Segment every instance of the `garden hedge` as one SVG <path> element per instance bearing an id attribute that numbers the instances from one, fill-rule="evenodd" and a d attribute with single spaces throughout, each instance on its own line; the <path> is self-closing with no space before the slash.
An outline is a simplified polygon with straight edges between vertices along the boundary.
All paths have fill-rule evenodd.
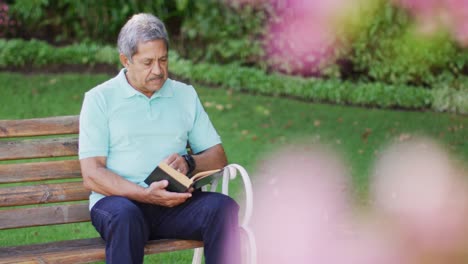
<path id="1" fill-rule="evenodd" d="M 221 87 L 234 90 L 273 96 L 287 96 L 309 101 L 383 108 L 391 108 L 445 111 L 468 114 L 468 79 L 462 79 L 455 88 L 444 84 L 434 89 L 399 84 L 387 84 L 380 82 L 353 82 L 334 79 L 304 78 L 266 72 L 257 68 L 242 67 L 236 64 L 229 64 L 221 65 L 206 63 L 194 63 L 186 59 L 181 58 L 176 52 L 170 51 L 170 72 L 179 77 L 194 82 Z M 18 39 L 10 40 L 0 39 L 0 68 L 6 69 L 27 67 L 40 68 L 45 68 L 49 65 L 89 65 L 102 64 L 115 65 L 116 71 L 119 66 L 118 56 L 116 48 L 112 46 L 102 46 L 95 44 L 78 44 L 60 47 L 55 47 L 44 42 L 35 40 L 27 41 Z"/>

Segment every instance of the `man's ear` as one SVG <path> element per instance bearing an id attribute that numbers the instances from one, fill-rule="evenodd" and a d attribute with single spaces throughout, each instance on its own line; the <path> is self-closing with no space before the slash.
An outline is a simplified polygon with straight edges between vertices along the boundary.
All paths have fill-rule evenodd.
<path id="1" fill-rule="evenodd" d="M 123 53 L 120 53 L 119 56 L 120 61 L 123 66 L 126 67 L 128 66 L 130 61 L 129 60 Z"/>

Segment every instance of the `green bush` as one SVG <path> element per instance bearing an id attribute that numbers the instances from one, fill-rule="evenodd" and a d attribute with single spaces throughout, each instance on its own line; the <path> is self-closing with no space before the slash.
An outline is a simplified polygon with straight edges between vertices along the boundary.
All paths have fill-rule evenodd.
<path id="1" fill-rule="evenodd" d="M 356 35 L 348 59 L 352 61 L 355 71 L 361 73 L 358 79 L 365 81 L 375 81 L 396 84 L 408 84 L 420 86 L 434 87 L 436 82 L 462 77 L 464 68 L 468 67 L 468 51 L 460 49 L 444 32 L 431 36 L 425 36 L 418 32 L 410 16 L 402 10 L 395 7 L 390 1 L 382 0 L 376 0 L 377 5 L 362 23 L 360 30 Z"/>
<path id="2" fill-rule="evenodd" d="M 102 46 L 94 44 L 77 44 L 61 47 L 54 47 L 43 41 L 35 40 L 27 41 L 19 39 L 8 40 L 0 39 L 0 67 L 20 67 L 29 66 L 38 67 L 46 65 L 88 65 L 103 64 L 120 65 L 116 48 L 112 46 Z"/>
<path id="3" fill-rule="evenodd" d="M 83 0 L 79 1 L 71 0 L 39 0 L 35 1 L 27 0 L 16 0 L 11 6 L 11 10 L 18 20 L 22 22 L 22 36 L 46 39 L 55 43 L 93 42 L 102 43 L 115 43 L 120 29 L 129 17 L 135 13 L 148 12 L 156 14 L 172 28 L 177 31 L 180 26 L 179 20 L 190 8 L 192 1 L 186 0 L 167 1 L 163 0 L 125 0 L 103 1 Z"/>
<path id="4" fill-rule="evenodd" d="M 226 5 L 224 1 L 211 0 L 203 1 L 179 0 L 175 1 L 155 0 L 125 0 L 109 1 L 41 0 L 37 1 L 23 0 L 16 0 L 11 7 L 14 14 L 22 23 L 22 32 L 21 37 L 43 39 L 56 44 L 82 42 L 114 44 L 120 29 L 129 17 L 134 13 L 147 12 L 157 15 L 167 26 L 171 39 L 177 39 L 170 44 L 183 56 L 197 61 L 218 62 L 223 62 L 227 63 L 236 61 L 245 64 L 258 64 L 262 51 L 261 44 L 257 37 L 261 34 L 262 24 L 265 19 L 265 13 L 254 9 L 247 5 L 237 6 Z"/>
<path id="5" fill-rule="evenodd" d="M 246 65 L 254 65 L 261 66 L 261 57 L 263 53 L 260 38 L 266 18 L 266 13 L 261 9 L 256 9 L 249 5 L 244 5 L 234 6 L 226 4 L 227 1 L 209 0 L 204 1 L 194 1 L 192 9 L 187 17 L 184 18 L 181 30 L 180 42 L 184 44 L 177 49 L 181 55 L 194 61 L 204 61 L 214 63 L 231 63 L 236 62 Z"/>
<path id="6" fill-rule="evenodd" d="M 220 64 L 234 64 L 265 69 L 266 65 L 262 43 L 263 31 L 268 19 L 274 19 L 266 2 L 258 1 L 255 5 L 243 4 L 235 5 L 236 1 L 148 0 L 84 1 L 66 0 L 15 0 L 11 6 L 14 17 L 20 24 L 22 28 L 16 31 L 19 37 L 37 37 L 55 43 L 101 43 L 114 45 L 119 29 L 132 14 L 142 12 L 150 12 L 160 17 L 167 24 L 172 41 L 171 45 L 181 56 L 196 62 L 204 62 Z M 359 8 L 364 12 L 344 24 L 339 35 L 343 42 L 351 44 L 336 52 L 342 55 L 338 64 L 327 65 L 322 71 L 322 78 L 336 78 L 364 82 L 373 82 L 433 88 L 448 82 L 456 85 L 457 80 L 465 77 L 468 71 L 468 50 L 459 47 L 444 33 L 430 37 L 418 34 L 412 17 L 403 10 L 394 6 L 390 0 L 374 0 Z M 108 54 L 99 54 L 101 60 L 109 60 Z M 94 58 L 85 57 L 80 59 L 93 61 Z"/>
<path id="7" fill-rule="evenodd" d="M 468 114 L 468 81 L 465 85 L 465 87 L 459 90 L 450 88 L 446 86 L 432 90 L 432 94 L 433 100 L 432 108 L 437 111 L 442 111 L 455 112 L 459 113 Z"/>
<path id="8" fill-rule="evenodd" d="M 170 51 L 170 71 L 178 77 L 195 82 L 223 87 L 229 89 L 273 96 L 288 96 L 310 101 L 340 104 L 346 104 L 385 108 L 422 109 L 433 109 L 439 111 L 446 111 L 464 113 L 468 113 L 468 78 L 453 79 L 451 83 L 446 83 L 434 90 L 402 84 L 388 84 L 380 82 L 367 83 L 362 81 L 354 82 L 335 79 L 304 78 L 273 73 L 269 74 L 263 70 L 232 64 L 223 65 L 204 63 L 194 63 L 189 60 L 181 58 L 175 51 Z M 61 47 L 54 47 L 42 41 L 6 40 L 0 38 L 0 68 L 32 66 L 37 68 L 47 65 L 63 65 L 72 64 L 87 65 L 102 64 L 119 65 L 118 53 L 114 46 L 102 46 L 95 44 L 80 44 Z M 453 88 L 450 84 L 456 84 Z"/>
<path id="9" fill-rule="evenodd" d="M 358 105 L 374 107 L 389 108 L 420 109 L 430 108 L 433 98 L 429 89 L 404 85 L 390 85 L 378 82 L 370 83 L 342 81 L 337 79 L 326 80 L 315 78 L 303 78 L 278 74 L 270 74 L 258 69 L 244 67 L 234 64 L 220 65 L 201 63 L 195 64 L 172 53 L 170 58 L 171 72 L 197 82 L 220 86 L 229 89 L 276 96 L 290 96 L 311 101 Z"/>

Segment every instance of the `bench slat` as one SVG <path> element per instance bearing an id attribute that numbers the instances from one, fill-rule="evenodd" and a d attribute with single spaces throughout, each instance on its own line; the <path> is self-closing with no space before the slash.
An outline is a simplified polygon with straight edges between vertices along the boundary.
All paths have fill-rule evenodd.
<path id="1" fill-rule="evenodd" d="M 58 242 L 54 242 L 35 245 L 18 246 L 3 248 L 0 252 L 0 264 L 13 263 L 65 263 L 63 264 L 87 263 L 104 260 L 105 258 L 105 246 L 104 241 L 100 238 L 90 238 L 88 239 L 83 239 Z M 145 254 L 154 254 L 171 251 L 197 248 L 203 246 L 202 241 L 184 240 L 165 239 L 163 240 L 157 240 L 149 241 L 145 247 Z"/>
<path id="2" fill-rule="evenodd" d="M 6 229 L 22 227 L 38 226 L 56 224 L 72 223 L 90 221 L 90 216 L 87 203 L 85 204 L 80 204 L 60 205 L 29 208 L 19 208 L 3 210 L 0 210 L 0 229 Z"/>
<path id="3" fill-rule="evenodd" d="M 0 141 L 0 160 L 7 160 L 22 159 L 37 158 L 73 156 L 77 155 L 78 149 L 78 138 L 74 137 L 67 137 L 65 138 L 58 138 L 36 139 L 31 139 L 11 141 Z"/>
<path id="4" fill-rule="evenodd" d="M 61 116 L 59 117 L 37 118 L 33 119 L 15 120 L 0 120 L 0 138 L 11 137 L 36 136 L 42 135 L 63 134 L 77 134 L 79 125 L 79 116 Z"/>
<path id="5" fill-rule="evenodd" d="M 83 182 L 73 182 L 50 184 L 45 184 L 25 186 L 20 186 L 0 188 L 0 207 L 16 206 L 23 205 L 30 205 L 59 202 L 87 200 L 89 197 L 90 192 L 83 187 Z"/>
<path id="6" fill-rule="evenodd" d="M 59 161 L 34 162 L 15 164 L 0 164 L 0 183 L 9 183 L 26 182 L 46 180 L 60 179 L 81 178 L 81 172 L 79 160 L 63 160 Z"/>

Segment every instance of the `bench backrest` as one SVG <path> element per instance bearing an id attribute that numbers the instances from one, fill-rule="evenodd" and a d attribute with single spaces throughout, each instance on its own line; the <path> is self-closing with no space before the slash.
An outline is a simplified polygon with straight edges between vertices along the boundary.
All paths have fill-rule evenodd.
<path id="1" fill-rule="evenodd" d="M 77 157 L 78 149 L 78 116 L 63 116 L 61 117 L 43 118 L 19 120 L 0 120 L 0 230 L 14 228 L 90 221 L 88 206 L 89 191 L 83 187 L 79 162 Z"/>

